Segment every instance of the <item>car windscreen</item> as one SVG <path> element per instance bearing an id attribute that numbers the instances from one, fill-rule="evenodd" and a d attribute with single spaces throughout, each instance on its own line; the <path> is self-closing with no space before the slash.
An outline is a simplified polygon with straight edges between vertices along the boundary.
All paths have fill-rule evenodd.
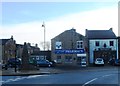
<path id="1" fill-rule="evenodd" d="M 102 61 L 102 59 L 100 58 L 98 58 L 97 61 Z"/>

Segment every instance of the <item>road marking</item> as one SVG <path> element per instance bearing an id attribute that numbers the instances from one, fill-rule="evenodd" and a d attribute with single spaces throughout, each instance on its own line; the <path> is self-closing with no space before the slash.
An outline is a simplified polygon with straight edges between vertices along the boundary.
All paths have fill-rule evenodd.
<path id="1" fill-rule="evenodd" d="M 92 82 L 98 79 L 99 78 L 95 78 L 91 80 L 82 85 L 83 86 L 84 86 L 91 83 Z"/>
<path id="2" fill-rule="evenodd" d="M 112 75 L 114 74 L 111 74 L 102 76 L 103 77 L 107 77 Z"/>
<path id="3" fill-rule="evenodd" d="M 83 86 L 87 85 L 94 81 L 98 79 L 99 78 L 95 78 L 91 80 L 82 85 Z M 107 77 L 112 75 L 114 74 L 110 74 L 106 75 L 100 77 L 102 78 Z"/>
<path id="4" fill-rule="evenodd" d="M 49 75 L 34 75 L 32 76 L 28 76 L 27 79 L 34 78 L 42 76 L 51 76 Z"/>
<path id="5" fill-rule="evenodd" d="M 7 83 L 15 81 L 24 80 L 22 79 L 27 79 L 34 78 L 42 76 L 50 76 L 48 75 L 34 75 L 25 77 L 18 78 L 20 77 L 13 79 L 9 79 L 5 81 L 0 81 L 2 83 Z"/>

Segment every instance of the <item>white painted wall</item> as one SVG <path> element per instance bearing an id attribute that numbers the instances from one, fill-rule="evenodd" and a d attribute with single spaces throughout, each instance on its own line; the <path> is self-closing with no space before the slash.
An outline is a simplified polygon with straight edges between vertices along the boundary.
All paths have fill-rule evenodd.
<path id="1" fill-rule="evenodd" d="M 95 52 L 93 52 L 95 49 L 98 50 L 98 48 L 104 48 L 103 44 L 104 46 L 104 43 L 107 45 L 106 48 L 111 48 L 113 50 L 117 50 L 118 52 L 118 43 L 117 39 L 96 39 L 94 40 L 89 40 L 89 45 L 90 59 L 90 63 L 93 63 L 93 57 L 94 59 L 93 55 L 94 57 L 93 53 Z M 114 42 L 114 46 L 108 46 L 110 45 L 109 42 L 112 41 Z M 99 46 L 96 46 L 96 41 L 99 41 Z M 118 58 L 118 55 L 117 56 Z"/>

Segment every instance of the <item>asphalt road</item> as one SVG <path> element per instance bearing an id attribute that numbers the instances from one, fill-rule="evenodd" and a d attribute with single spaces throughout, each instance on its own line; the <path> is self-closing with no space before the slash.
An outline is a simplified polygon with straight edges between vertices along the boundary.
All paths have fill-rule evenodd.
<path id="1" fill-rule="evenodd" d="M 25 76 L 3 76 L 2 79 L 1 83 L 4 84 L 12 84 L 12 85 L 16 84 L 25 85 L 29 84 L 29 86 L 32 85 L 33 85 L 33 86 L 37 84 L 38 85 L 44 85 L 61 84 L 69 84 L 81 86 L 95 85 L 97 86 L 99 85 L 104 86 L 102 85 L 107 86 L 120 86 L 120 73 L 118 68 L 114 68 L 110 67 L 104 69 L 100 69 L 100 67 L 97 68 L 93 70 L 88 70 L 76 71 L 65 73 L 57 74 L 41 75 Z"/>

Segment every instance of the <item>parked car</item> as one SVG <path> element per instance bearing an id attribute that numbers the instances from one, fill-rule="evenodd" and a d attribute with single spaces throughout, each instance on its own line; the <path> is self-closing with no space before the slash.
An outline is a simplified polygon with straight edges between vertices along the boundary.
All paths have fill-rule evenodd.
<path id="1" fill-rule="evenodd" d="M 103 58 L 96 58 L 95 63 L 95 65 L 104 65 L 104 61 Z"/>
<path id="2" fill-rule="evenodd" d="M 47 60 L 36 60 L 36 65 L 40 67 L 52 67 L 53 66 L 52 62 L 50 62 Z"/>
<path id="3" fill-rule="evenodd" d="M 115 65 L 115 59 L 111 58 L 110 60 L 109 58 L 108 64 L 113 65 Z"/>
<path id="4" fill-rule="evenodd" d="M 120 59 L 116 59 L 114 65 L 116 66 L 120 66 Z"/>
<path id="5" fill-rule="evenodd" d="M 51 61 L 52 63 L 52 67 L 55 67 L 56 66 L 56 62 L 55 61 Z"/>
<path id="6" fill-rule="evenodd" d="M 0 69 L 4 69 L 7 70 L 8 68 L 6 64 L 4 64 L 0 63 Z"/>
<path id="7" fill-rule="evenodd" d="M 17 67 L 19 67 L 21 64 L 21 60 L 17 58 L 16 59 L 14 58 L 10 58 L 7 62 L 7 66 L 13 68 L 16 66 Z"/>

